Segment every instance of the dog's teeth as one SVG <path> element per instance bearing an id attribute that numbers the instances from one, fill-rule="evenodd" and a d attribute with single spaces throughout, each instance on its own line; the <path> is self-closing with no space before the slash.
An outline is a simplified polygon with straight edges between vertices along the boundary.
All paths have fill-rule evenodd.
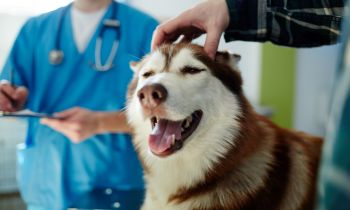
<path id="1" fill-rule="evenodd" d="M 190 125 L 190 120 L 187 118 L 185 121 L 185 126 L 183 127 L 188 128 Z"/>
<path id="2" fill-rule="evenodd" d="M 175 134 L 173 134 L 172 136 L 171 134 L 172 141 L 172 145 L 176 144 L 175 143 Z"/>
<path id="3" fill-rule="evenodd" d="M 192 121 L 192 116 L 188 116 L 190 117 L 187 117 L 184 121 L 182 125 L 184 128 L 188 128 L 190 125 Z"/>
<path id="4" fill-rule="evenodd" d="M 184 130 L 183 126 L 182 128 L 181 126 L 181 132 L 185 131 Z"/>
<path id="5" fill-rule="evenodd" d="M 189 116 L 187 119 L 187 120 L 190 124 L 192 121 L 192 116 Z"/>

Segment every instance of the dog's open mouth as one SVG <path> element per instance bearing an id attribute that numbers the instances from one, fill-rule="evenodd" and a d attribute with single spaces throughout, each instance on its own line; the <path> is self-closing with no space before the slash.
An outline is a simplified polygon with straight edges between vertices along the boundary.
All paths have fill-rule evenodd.
<path id="1" fill-rule="evenodd" d="M 159 119 L 156 117 L 151 118 L 152 128 L 152 132 L 149 137 L 149 146 L 151 150 L 155 155 L 164 157 L 172 154 L 177 151 L 181 149 L 185 140 L 192 135 L 198 126 L 202 117 L 203 113 L 201 110 L 197 110 L 189 116 L 183 120 L 177 121 L 173 121 L 165 119 Z"/>

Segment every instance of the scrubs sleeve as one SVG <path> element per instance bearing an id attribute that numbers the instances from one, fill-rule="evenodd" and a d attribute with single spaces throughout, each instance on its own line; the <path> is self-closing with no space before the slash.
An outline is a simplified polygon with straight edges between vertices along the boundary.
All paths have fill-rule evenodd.
<path id="1" fill-rule="evenodd" d="M 141 33 L 139 34 L 144 34 L 143 39 L 144 40 L 141 40 L 142 45 L 142 49 L 141 52 L 144 53 L 139 56 L 141 57 L 150 52 L 151 47 L 151 43 L 154 30 L 155 30 L 159 23 L 154 19 L 153 18 L 149 18 L 149 19 L 144 25 L 144 27 Z"/>
<path id="2" fill-rule="evenodd" d="M 10 80 L 10 72 L 12 68 L 13 74 L 13 81 L 15 85 L 20 86 L 26 86 L 30 91 L 29 83 L 32 79 L 32 74 L 34 67 L 34 51 L 35 47 L 34 46 L 35 40 L 37 36 L 36 33 L 37 31 L 33 19 L 29 19 L 24 25 L 21 29 L 13 45 L 9 55 L 6 61 L 0 76 L 0 80 Z"/>

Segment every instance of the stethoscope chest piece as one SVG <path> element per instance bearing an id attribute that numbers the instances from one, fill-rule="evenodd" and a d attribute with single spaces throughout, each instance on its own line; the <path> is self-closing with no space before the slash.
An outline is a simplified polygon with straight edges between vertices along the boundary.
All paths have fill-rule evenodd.
<path id="1" fill-rule="evenodd" d="M 49 60 L 50 64 L 54 65 L 58 65 L 62 63 L 64 55 L 62 50 L 57 50 L 53 49 L 55 50 L 51 50 L 49 54 Z"/>
<path id="2" fill-rule="evenodd" d="M 103 25 L 100 31 L 96 41 L 95 50 L 95 64 L 90 64 L 94 69 L 102 72 L 110 70 L 113 66 L 113 61 L 116 55 L 119 46 L 120 34 L 120 23 L 117 19 L 116 14 L 117 7 L 117 3 L 113 1 L 112 16 L 113 19 L 107 19 L 103 21 Z M 49 61 L 51 65 L 58 65 L 62 63 L 64 58 L 64 54 L 59 45 L 59 37 L 61 33 L 62 29 L 62 20 L 67 11 L 71 7 L 67 7 L 67 8 L 63 10 L 58 23 L 58 27 L 56 39 L 54 48 L 49 52 Z M 115 40 L 114 40 L 109 54 L 105 63 L 102 63 L 101 53 L 103 33 L 109 28 L 115 30 L 116 34 Z"/>

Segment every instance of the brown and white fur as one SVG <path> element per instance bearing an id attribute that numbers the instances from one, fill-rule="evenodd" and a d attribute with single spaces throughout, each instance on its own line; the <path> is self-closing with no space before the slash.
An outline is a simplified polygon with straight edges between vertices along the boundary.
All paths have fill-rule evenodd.
<path id="1" fill-rule="evenodd" d="M 281 128 L 254 111 L 242 92 L 242 80 L 240 74 L 236 69 L 239 56 L 231 56 L 227 53 L 218 53 L 215 60 L 211 60 L 205 53 L 202 47 L 191 44 L 182 43 L 170 45 L 163 45 L 139 62 L 131 65 L 135 72 L 135 76 L 129 87 L 127 112 L 130 123 L 134 129 L 134 143 L 144 167 L 146 186 L 146 196 L 142 210 L 279 210 L 313 210 L 318 165 L 322 142 L 320 138 Z M 183 127 L 196 128 L 187 139 L 174 139 L 170 147 L 166 140 L 176 137 L 160 136 L 153 138 L 155 147 L 150 146 L 152 130 L 152 126 L 161 126 L 154 123 L 162 119 L 173 122 L 188 121 L 191 115 L 200 109 L 199 122 L 183 122 Z M 165 152 L 163 147 L 168 148 Z"/>

